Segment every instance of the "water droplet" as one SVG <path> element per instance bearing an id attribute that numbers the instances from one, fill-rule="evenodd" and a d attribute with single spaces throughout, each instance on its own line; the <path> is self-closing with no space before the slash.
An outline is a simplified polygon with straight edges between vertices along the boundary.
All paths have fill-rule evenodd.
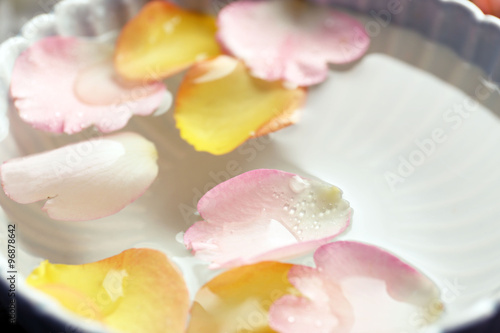
<path id="1" fill-rule="evenodd" d="M 293 230 L 296 230 L 294 231 L 298 230 L 298 226 L 296 224 L 294 227 L 293 225 Z"/>
<path id="2" fill-rule="evenodd" d="M 321 212 L 318 214 L 319 218 L 321 218 L 325 215 L 323 214 L 325 213 Z"/>
<path id="3" fill-rule="evenodd" d="M 325 211 L 325 215 L 327 215 L 331 213 L 331 211 L 332 210 L 328 209 Z"/>
<path id="4" fill-rule="evenodd" d="M 285 204 L 283 207 L 283 210 L 288 211 L 290 207 L 289 204 Z"/>
<path id="5" fill-rule="evenodd" d="M 289 213 L 290 215 L 294 215 L 296 211 L 295 207 L 292 207 L 289 211 Z"/>
<path id="6" fill-rule="evenodd" d="M 292 323 L 295 322 L 295 318 L 292 316 L 290 316 L 287 318 L 288 322 Z"/>
<path id="7" fill-rule="evenodd" d="M 306 213 L 305 210 L 301 210 L 299 213 L 299 217 L 301 218 L 304 217 L 305 213 Z"/>
<path id="8" fill-rule="evenodd" d="M 184 244 L 184 232 L 180 232 L 176 234 L 175 238 L 178 243 L 183 244 Z"/>
<path id="9" fill-rule="evenodd" d="M 310 186 L 309 182 L 306 180 L 296 175 L 290 179 L 289 185 L 291 190 L 295 193 L 299 193 L 301 192 Z"/>
<path id="10" fill-rule="evenodd" d="M 317 225 L 313 228 L 318 229 L 320 228 L 319 225 Z"/>
<path id="11" fill-rule="evenodd" d="M 297 234 L 300 234 L 298 235 L 302 234 L 302 230 L 297 230 Z"/>

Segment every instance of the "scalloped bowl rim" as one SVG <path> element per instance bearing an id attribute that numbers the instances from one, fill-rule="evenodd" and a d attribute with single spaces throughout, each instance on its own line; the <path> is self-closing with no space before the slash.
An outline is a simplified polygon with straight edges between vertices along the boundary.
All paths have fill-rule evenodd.
<path id="1" fill-rule="evenodd" d="M 70 323 L 83 329 L 96 332 L 107 332 L 106 328 L 101 324 L 86 321 L 75 315 L 64 308 L 56 301 L 51 299 L 41 292 L 27 285 L 24 280 L 18 280 L 19 291 L 23 291 L 18 296 L 22 303 L 29 307 L 34 311 L 39 313 L 45 320 L 49 318 L 67 326 Z M 463 319 L 463 324 L 471 324 L 487 317 L 494 313 L 496 308 L 500 303 L 500 293 L 470 306 L 470 312 Z M 480 25 L 490 24 L 494 25 L 500 36 L 500 19 L 490 15 L 486 15 L 472 2 L 460 0 L 431 0 L 438 3 L 445 3 L 466 8 L 469 13 L 473 15 L 475 22 Z M 34 17 L 24 25 L 19 36 L 12 37 L 0 44 L 0 58 L 4 55 L 5 49 L 8 49 L 10 44 L 15 44 L 30 41 L 27 35 L 32 28 L 42 21 L 47 22 L 55 20 L 54 10 L 51 13 L 41 14 Z M 0 68 L 0 117 L 5 117 L 9 107 L 8 92 L 11 68 L 7 65 Z M 437 325 L 432 325 L 425 331 L 436 333 L 455 327 L 440 327 Z M 63 0 L 56 5 L 56 7 L 69 3 L 85 3 L 94 1 L 96 0 Z M 0 260 L 0 269 L 3 276 L 8 270 L 7 261 Z M 345 8 L 345 4 L 333 0 L 334 4 Z M 8 289 L 4 278 L 0 287 Z M 500 54 L 498 54 L 498 63 L 500 67 Z M 2 135 L 2 126 L 0 126 L 0 136 Z M 434 43 L 443 44 L 438 41 L 433 40 Z M 2 210 L 0 207 L 0 214 L 4 215 Z M 4 138 L 5 137 L 0 137 L 0 143 Z M 415 30 L 410 27 L 404 27 L 408 29 Z M 1 219 L 7 220 L 6 216 Z M 321 0 L 314 0 L 320 3 Z"/>

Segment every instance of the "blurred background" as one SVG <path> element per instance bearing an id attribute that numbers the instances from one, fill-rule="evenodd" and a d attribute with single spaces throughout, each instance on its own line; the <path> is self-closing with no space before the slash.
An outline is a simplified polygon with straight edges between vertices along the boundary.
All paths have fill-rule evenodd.
<path id="1" fill-rule="evenodd" d="M 53 6 L 62 0 L 0 0 L 0 42 L 16 35 L 24 23 L 34 16 L 39 14 L 48 13 L 52 10 Z M 475 325 L 471 327 L 467 327 L 450 333 L 500 333 L 500 311 L 495 317 Z M 17 332 L 25 333 L 20 324 L 13 325 L 9 323 L 9 318 L 5 309 L 0 306 L 0 327 L 4 328 L 2 332 L 14 333 Z M 192 5 L 196 2 L 208 2 L 208 0 L 185 0 Z M 219 0 L 219 2 L 227 2 L 229 1 Z M 46 332 L 49 333 L 60 333 L 58 332 Z M 7 297 L 7 295 L 3 295 L 0 297 Z M 0 58 L 0 63 L 3 61 Z M 210 332 L 202 332 L 205 333 L 212 333 Z"/>

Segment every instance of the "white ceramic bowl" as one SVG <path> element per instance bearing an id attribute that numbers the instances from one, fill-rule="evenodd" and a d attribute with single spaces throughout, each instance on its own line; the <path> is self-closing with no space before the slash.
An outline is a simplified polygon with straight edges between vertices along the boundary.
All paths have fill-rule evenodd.
<path id="1" fill-rule="evenodd" d="M 0 248 L 6 249 L 7 223 L 17 225 L 17 279 L 18 319 L 32 331 L 73 332 L 75 328 L 92 331 L 104 330 L 100 326 L 77 318 L 40 293 L 25 285 L 23 280 L 42 259 L 69 264 L 79 264 L 111 256 L 131 247 L 147 246 L 162 250 L 176 262 L 184 273 L 192 294 L 217 272 L 208 271 L 205 264 L 192 257 L 176 239 L 177 234 L 187 229 L 197 219 L 191 212 L 199 196 L 216 183 L 234 175 L 227 166 L 236 164 L 241 172 L 257 168 L 275 168 L 321 178 L 342 188 L 355 211 L 352 228 L 340 238 L 365 241 L 381 246 L 399 255 L 426 273 L 440 286 L 447 309 L 445 316 L 428 331 L 441 332 L 488 316 L 500 299 L 500 224 L 500 89 L 494 82 L 500 82 L 500 20 L 485 16 L 471 3 L 455 0 L 401 0 L 401 12 L 391 13 L 385 0 L 339 0 L 330 2 L 355 14 L 363 21 L 372 38 L 371 50 L 360 62 L 347 66 L 333 66 L 328 81 L 312 89 L 300 123 L 268 136 L 250 141 L 232 153 L 219 157 L 197 152 L 180 138 L 170 113 L 153 118 L 135 117 L 125 129 L 139 132 L 159 146 L 160 176 L 143 197 L 114 216 L 82 223 L 52 221 L 42 212 L 39 204 L 19 205 L 0 194 L 1 211 Z M 50 35 L 96 36 L 117 30 L 140 9 L 145 0 L 67 0 L 56 5 L 55 13 L 38 16 L 25 25 L 20 36 L 8 40 L 0 48 L 0 110 L 1 160 L 47 150 L 82 139 L 92 131 L 73 136 L 47 134 L 31 128 L 19 119 L 8 98 L 8 82 L 15 58 L 34 40 Z M 5 289 L 6 251 L 0 253 L 0 278 Z M 167 81 L 170 90 L 175 92 L 179 76 Z M 307 264 L 312 260 L 306 257 L 297 260 Z"/>

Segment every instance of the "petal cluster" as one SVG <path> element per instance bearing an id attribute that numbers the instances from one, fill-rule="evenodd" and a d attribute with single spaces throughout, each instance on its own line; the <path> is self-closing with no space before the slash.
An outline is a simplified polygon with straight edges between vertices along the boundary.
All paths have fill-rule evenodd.
<path id="1" fill-rule="evenodd" d="M 341 241 L 324 245 L 316 251 L 314 256 L 316 267 L 295 266 L 289 271 L 288 279 L 304 296 L 287 295 L 276 301 L 270 309 L 270 326 L 280 333 L 296 333 L 312 330 L 317 332 L 415 332 L 438 319 L 443 309 L 438 288 L 429 278 L 391 254 L 374 246 L 356 242 Z"/>

